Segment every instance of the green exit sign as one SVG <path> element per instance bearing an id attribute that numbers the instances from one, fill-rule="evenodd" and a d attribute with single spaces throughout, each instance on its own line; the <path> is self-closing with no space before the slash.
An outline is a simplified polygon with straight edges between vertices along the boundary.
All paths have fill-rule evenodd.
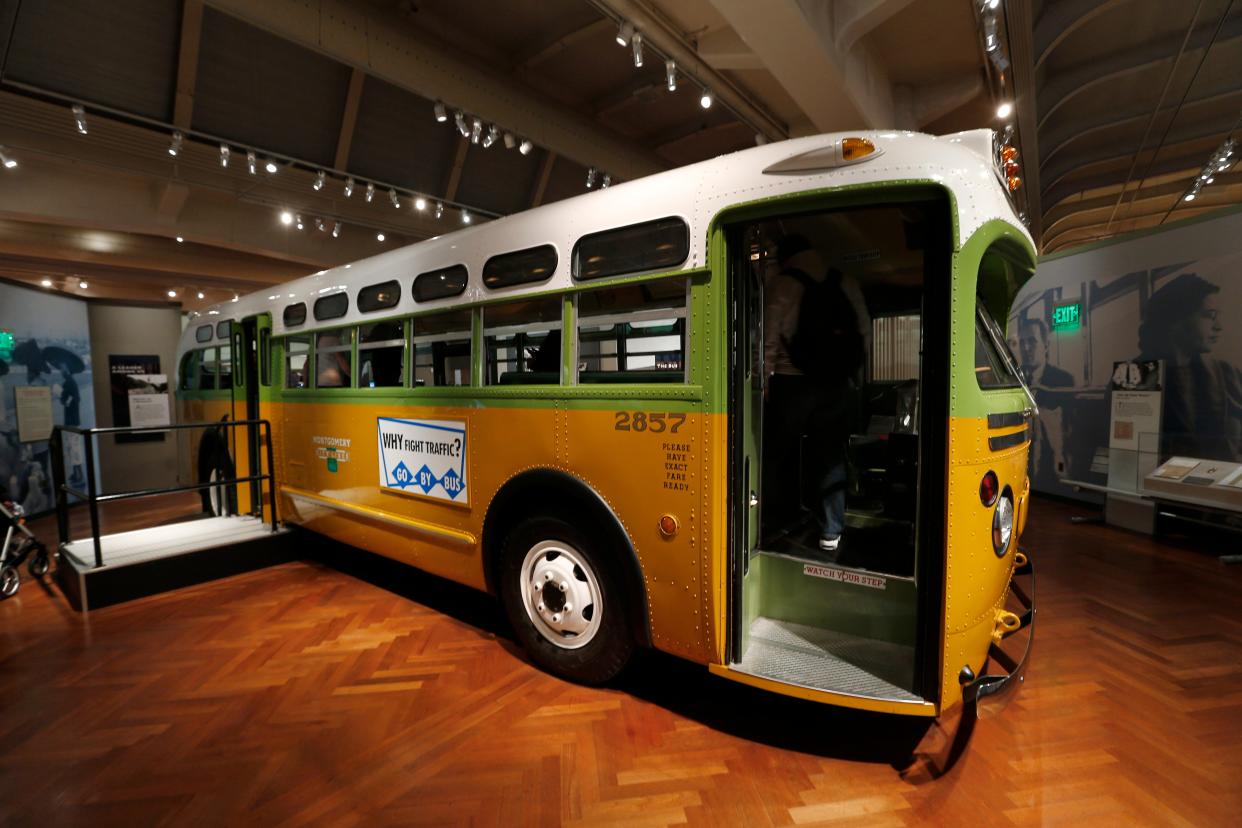
<path id="1" fill-rule="evenodd" d="M 14 336 L 10 331 L 4 330 L 0 330 L 0 359 L 7 361 L 11 360 L 15 344 L 15 340 Z"/>
<path id="2" fill-rule="evenodd" d="M 1072 303 L 1055 306 L 1052 313 L 1052 327 L 1053 331 L 1074 330 L 1079 328 L 1081 319 L 1081 302 Z"/>

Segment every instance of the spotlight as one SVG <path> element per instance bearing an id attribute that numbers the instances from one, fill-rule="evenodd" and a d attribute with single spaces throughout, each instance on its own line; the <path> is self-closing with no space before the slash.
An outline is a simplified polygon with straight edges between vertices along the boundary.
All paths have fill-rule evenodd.
<path id="1" fill-rule="evenodd" d="M 266 160 L 264 167 L 265 171 L 270 174 L 275 174 L 278 169 L 277 165 L 274 160 L 270 158 Z"/>
<path id="2" fill-rule="evenodd" d="M 467 210 L 463 209 L 461 212 L 461 220 L 463 224 L 470 224 L 472 220 L 471 216 Z"/>
<path id="3" fill-rule="evenodd" d="M 588 169 L 586 179 L 586 188 L 591 189 L 595 187 L 597 172 L 596 168 L 592 167 Z"/>
<path id="4" fill-rule="evenodd" d="M 255 152 L 249 150 L 246 155 L 248 174 L 255 175 L 257 171 L 257 160 Z"/>
<path id="5" fill-rule="evenodd" d="M 633 55 L 633 59 L 635 68 L 641 68 L 643 65 L 643 40 L 641 32 L 635 32 L 632 39 Z"/>
<path id="6" fill-rule="evenodd" d="M 365 199 L 366 203 L 370 203 L 373 201 L 375 190 L 374 184 L 369 182 L 366 188 Z"/>
<path id="7" fill-rule="evenodd" d="M 434 105 L 434 110 L 435 120 L 440 123 L 447 122 L 447 113 L 446 108 L 443 102 L 437 100 Z"/>
<path id="8" fill-rule="evenodd" d="M 469 137 L 470 133 L 469 127 L 466 121 L 465 115 L 462 110 L 457 110 L 454 117 L 456 126 L 462 137 Z"/>
<path id="9" fill-rule="evenodd" d="M 10 169 L 16 168 L 19 165 L 17 161 L 6 154 L 4 147 L 0 146 L 0 163 L 2 163 L 5 168 Z"/>
<path id="10" fill-rule="evenodd" d="M 170 298 L 176 298 L 178 293 L 174 290 L 171 289 L 167 291 L 167 296 Z"/>
<path id="11" fill-rule="evenodd" d="M 228 145 L 222 143 L 220 146 L 219 163 L 222 168 L 228 168 L 231 152 L 231 151 Z"/>
<path id="12" fill-rule="evenodd" d="M 196 298 L 199 300 L 203 300 L 205 297 L 204 293 L 202 291 L 198 291 L 196 294 Z"/>
<path id="13" fill-rule="evenodd" d="M 235 293 L 231 300 L 231 302 L 235 303 L 239 301 L 239 296 Z"/>
<path id="14" fill-rule="evenodd" d="M 1011 114 L 1013 110 L 1012 102 L 1003 102 L 997 107 L 996 114 L 997 118 L 1002 119 L 1008 118 Z"/>
<path id="15" fill-rule="evenodd" d="M 710 91 L 704 90 L 700 99 L 700 106 L 704 109 L 708 109 L 712 106 L 713 100 Z"/>
<path id="16" fill-rule="evenodd" d="M 607 189 L 611 184 L 611 178 L 609 174 L 605 173 L 602 178 L 601 189 Z"/>
<path id="17" fill-rule="evenodd" d="M 342 226 L 340 221 L 336 221 L 333 226 L 331 233 L 332 238 L 339 238 Z"/>
<path id="18" fill-rule="evenodd" d="M 312 186 L 315 191 L 320 191 L 324 187 L 326 180 L 326 175 L 325 171 L 321 170 L 316 175 L 315 181 Z"/>
<path id="19" fill-rule="evenodd" d="M 426 206 L 426 200 L 421 196 L 414 199 L 414 208 L 419 211 L 425 210 Z"/>
<path id="20" fill-rule="evenodd" d="M 677 71 L 675 62 L 671 58 L 665 61 L 667 91 L 672 92 L 676 91 L 677 83 Z"/>
<path id="21" fill-rule="evenodd" d="M 175 157 L 179 154 L 183 141 L 183 134 L 178 130 L 173 132 L 168 150 L 168 155 Z"/>
<path id="22" fill-rule="evenodd" d="M 519 152 L 523 155 L 528 155 L 533 148 L 533 143 L 528 139 L 523 139 L 519 145 Z"/>
<path id="23" fill-rule="evenodd" d="M 40 285 L 45 288 L 50 288 L 53 284 L 50 279 L 45 278 L 41 280 Z"/>
<path id="24" fill-rule="evenodd" d="M 470 134 L 470 139 L 473 144 L 479 145 L 483 126 L 481 119 L 477 117 L 474 117 L 472 122 Z"/>
<path id="25" fill-rule="evenodd" d="M 499 137 L 499 130 L 495 125 L 491 125 L 488 130 L 482 141 L 483 148 L 490 148 Z"/>
<path id="26" fill-rule="evenodd" d="M 388 195 L 391 202 L 394 208 L 399 209 L 400 207 L 400 201 L 395 189 L 390 188 Z"/>
<path id="27" fill-rule="evenodd" d="M 184 242 L 184 238 L 179 235 L 175 237 L 176 242 L 180 244 Z"/>
<path id="28" fill-rule="evenodd" d="M 79 288 L 83 290 L 87 290 L 89 286 L 87 281 L 81 279 L 78 284 Z"/>
<path id="29" fill-rule="evenodd" d="M 627 21 L 623 21 L 620 25 L 616 37 L 616 41 L 620 46 L 624 47 L 629 45 L 635 33 L 633 25 Z"/>
<path id="30" fill-rule="evenodd" d="M 516 137 L 510 132 L 506 131 L 503 135 L 504 146 L 508 149 L 513 149 L 516 144 Z"/>
<path id="31" fill-rule="evenodd" d="M 279 217 L 282 224 L 287 225 L 285 226 L 292 224 L 293 220 L 293 215 L 289 210 L 285 210 L 281 212 Z"/>
<path id="32" fill-rule="evenodd" d="M 347 198 L 351 197 L 355 186 L 354 178 L 350 177 L 346 181 L 344 187 L 344 196 Z"/>
<path id="33" fill-rule="evenodd" d="M 327 232 L 327 227 L 325 221 L 321 218 L 316 218 L 315 223 L 316 229 L 320 232 Z"/>
<path id="34" fill-rule="evenodd" d="M 88 129 L 83 105 L 78 104 L 71 107 L 71 110 L 75 120 L 76 129 L 80 134 L 84 135 L 88 134 Z"/>
<path id="35" fill-rule="evenodd" d="M 384 242 L 386 238 L 385 234 L 382 232 L 378 232 L 376 236 L 377 241 Z"/>
<path id="36" fill-rule="evenodd" d="M 1184 197 L 1184 201 L 1188 202 L 1193 201 L 1196 197 L 1194 193 L 1187 193 Z"/>
<path id="37" fill-rule="evenodd" d="M 295 215 L 295 225 L 297 230 L 301 231 L 304 229 L 304 225 L 303 220 L 300 214 Z"/>
<path id="38" fill-rule="evenodd" d="M 438 220 L 442 218 L 444 207 L 442 202 L 437 202 L 435 208 L 434 217 Z"/>
<path id="39" fill-rule="evenodd" d="M 996 10 L 999 6 L 1001 0 L 985 0 L 984 3 L 985 8 L 991 10 Z"/>

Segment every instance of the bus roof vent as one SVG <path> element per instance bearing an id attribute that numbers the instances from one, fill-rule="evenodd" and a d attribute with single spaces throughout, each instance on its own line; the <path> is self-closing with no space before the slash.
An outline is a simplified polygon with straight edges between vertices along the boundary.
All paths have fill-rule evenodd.
<path id="1" fill-rule="evenodd" d="M 883 150 L 875 145 L 870 139 L 861 137 L 847 137 L 838 140 L 832 144 L 792 156 L 769 166 L 763 170 L 764 174 L 784 174 L 788 175 L 809 174 L 833 168 L 850 165 L 875 158 L 883 154 Z"/>

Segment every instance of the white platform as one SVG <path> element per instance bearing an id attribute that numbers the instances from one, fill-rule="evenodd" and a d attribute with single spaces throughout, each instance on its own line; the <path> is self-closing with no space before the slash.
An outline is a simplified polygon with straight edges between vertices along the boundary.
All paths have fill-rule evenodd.
<path id="1" fill-rule="evenodd" d="M 211 517 L 120 533 L 100 536 L 103 569 L 112 569 L 270 537 L 288 531 L 283 528 L 273 534 L 271 524 L 252 516 L 235 516 L 231 517 Z M 70 554 L 79 569 L 102 569 L 94 567 L 95 559 L 92 539 L 74 540 L 62 548 L 62 554 Z"/>

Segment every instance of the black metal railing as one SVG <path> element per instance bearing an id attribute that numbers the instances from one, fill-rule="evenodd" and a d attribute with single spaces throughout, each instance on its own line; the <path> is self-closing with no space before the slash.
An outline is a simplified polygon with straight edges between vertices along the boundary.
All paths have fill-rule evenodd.
<path id="1" fill-rule="evenodd" d="M 99 514 L 100 503 L 191 491 L 218 489 L 222 494 L 219 498 L 221 509 L 230 516 L 234 513 L 233 499 L 223 495 L 230 488 L 244 483 L 259 484 L 252 487 L 251 514 L 261 517 L 263 512 L 262 481 L 268 481 L 267 505 L 270 512 L 272 532 L 278 531 L 271 432 L 270 422 L 265 419 L 252 419 L 156 426 L 88 428 L 73 426 L 55 426 L 50 442 L 60 548 L 71 542 L 68 509 L 70 496 L 80 498 L 88 506 L 95 566 L 103 566 Z M 95 468 L 95 452 L 96 438 L 101 435 L 156 433 L 194 429 L 213 430 L 222 437 L 225 429 L 240 428 L 262 428 L 261 441 L 265 448 L 266 472 L 241 476 L 226 476 L 228 457 L 226 452 L 216 452 L 212 462 L 217 477 L 202 483 L 108 493 L 97 492 Z M 65 480 L 64 447 L 63 433 L 77 434 L 83 438 L 86 491 L 70 487 Z M 240 446 L 250 446 L 250 439 L 243 442 L 233 441 Z"/>

